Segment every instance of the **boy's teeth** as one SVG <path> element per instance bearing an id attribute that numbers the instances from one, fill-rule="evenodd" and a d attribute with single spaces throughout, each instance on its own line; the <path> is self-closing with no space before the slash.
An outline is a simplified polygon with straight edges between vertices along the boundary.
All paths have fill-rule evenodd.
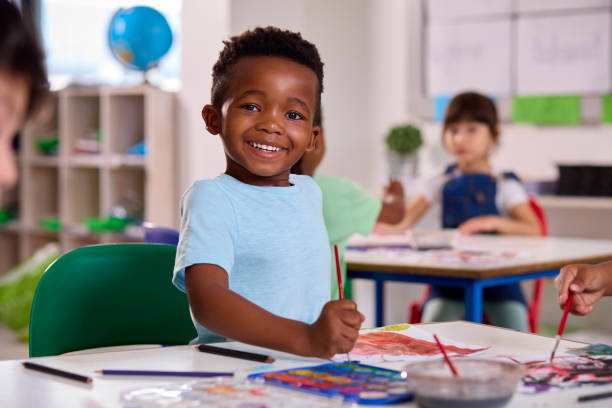
<path id="1" fill-rule="evenodd" d="M 280 151 L 281 149 L 277 147 L 267 145 L 251 142 L 250 144 L 255 147 L 263 150 L 270 151 Z"/>

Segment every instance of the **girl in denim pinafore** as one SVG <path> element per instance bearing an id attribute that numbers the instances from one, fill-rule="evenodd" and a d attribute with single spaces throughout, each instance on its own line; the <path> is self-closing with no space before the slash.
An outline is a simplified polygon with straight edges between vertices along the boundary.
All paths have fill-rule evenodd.
<path id="1" fill-rule="evenodd" d="M 462 234 L 485 233 L 527 235 L 540 235 L 540 227 L 537 217 L 529 205 L 527 193 L 515 176 L 511 172 L 497 176 L 493 174 L 489 159 L 490 152 L 498 140 L 498 125 L 497 112 L 493 101 L 484 95 L 469 92 L 455 96 L 451 101 L 445 114 L 443 140 L 446 150 L 455 157 L 456 163 L 448 168 L 445 172 L 431 179 L 419 194 L 408 203 L 404 220 L 399 224 L 381 229 L 390 231 L 409 228 L 422 217 L 432 204 L 439 202 L 442 206 L 442 227 L 447 228 L 457 228 Z M 518 284 L 485 288 L 483 295 L 485 313 L 492 324 L 520 330 L 527 330 L 525 301 Z M 433 286 L 431 293 L 423 309 L 422 321 L 444 321 L 461 319 L 464 314 L 464 289 Z"/>
<path id="2" fill-rule="evenodd" d="M 457 228 L 465 222 L 480 216 L 502 216 L 496 205 L 496 199 L 498 179 L 490 174 L 479 173 L 463 174 L 453 177 L 452 173 L 456 170 L 457 164 L 448 167 L 445 173 L 452 177 L 447 181 L 442 189 L 442 224 L 444 228 Z M 510 319 L 506 316 L 499 316 L 495 312 L 489 317 L 491 321 L 503 325 L 510 325 L 518 329 L 526 329 L 526 322 L 523 322 L 526 309 L 522 310 L 521 305 L 526 308 L 526 302 L 518 283 L 506 285 L 488 287 L 483 290 L 483 301 L 488 305 L 487 309 L 498 309 L 494 306 L 499 306 L 503 309 L 508 309 L 500 304 L 490 306 L 494 302 L 518 302 L 509 308 L 518 310 L 519 315 Z M 427 301 L 438 298 L 452 300 L 462 304 L 464 297 L 464 289 L 456 287 L 432 286 L 430 294 Z M 518 180 L 517 176 L 512 172 L 502 174 L 501 179 Z M 437 306 L 438 310 L 442 306 Z M 498 233 L 494 231 L 490 233 Z"/>

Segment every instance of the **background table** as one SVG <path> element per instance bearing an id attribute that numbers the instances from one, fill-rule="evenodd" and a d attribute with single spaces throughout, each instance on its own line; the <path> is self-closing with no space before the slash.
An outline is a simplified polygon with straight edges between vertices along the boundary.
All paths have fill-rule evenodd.
<path id="1" fill-rule="evenodd" d="M 80 407 L 91 408 L 120 406 L 119 399 L 121 391 L 132 388 L 153 385 L 188 382 L 188 378 L 101 377 L 94 372 L 101 369 L 182 370 L 223 371 L 247 370 L 262 364 L 254 362 L 198 352 L 194 346 L 152 347 L 138 349 L 67 355 L 29 359 L 39 363 L 92 376 L 93 384 L 86 386 L 76 382 L 25 369 L 18 360 L 0 362 L 0 406 L 13 408 L 38 407 L 61 408 Z M 493 345 L 493 347 L 478 357 L 505 354 L 521 356 L 550 353 L 554 339 L 485 325 L 459 321 L 455 322 L 424 324 L 418 325 L 422 329 L 451 339 L 469 344 Z M 612 385 L 582 391 L 572 390 L 542 395 L 515 395 L 507 407 L 552 407 L 559 408 L 575 406 L 578 395 L 612 390 Z M 237 343 L 224 343 L 227 347 L 270 354 L 277 359 L 273 366 L 274 370 L 322 363 L 324 360 L 305 358 Z M 560 353 L 570 347 L 581 347 L 582 343 L 561 340 Z M 379 366 L 394 369 L 402 369 L 404 362 L 375 364 Z M 580 404 L 581 407 L 606 406 L 599 403 Z M 417 406 L 413 402 L 394 406 L 407 407 Z"/>
<path id="2" fill-rule="evenodd" d="M 473 235 L 458 238 L 454 245 L 454 249 L 482 252 L 513 252 L 519 254 L 517 257 L 493 264 L 448 263 L 444 262 L 415 262 L 409 251 L 397 250 L 374 251 L 346 250 L 347 276 L 351 278 L 374 280 L 375 286 L 376 326 L 384 326 L 384 281 L 390 281 L 421 283 L 435 285 L 461 287 L 465 289 L 465 317 L 467 321 L 482 322 L 482 294 L 485 287 L 515 283 L 525 280 L 556 276 L 562 266 L 572 263 L 593 263 L 612 259 L 612 240 L 597 240 L 579 239 L 505 236 L 493 235 Z"/>

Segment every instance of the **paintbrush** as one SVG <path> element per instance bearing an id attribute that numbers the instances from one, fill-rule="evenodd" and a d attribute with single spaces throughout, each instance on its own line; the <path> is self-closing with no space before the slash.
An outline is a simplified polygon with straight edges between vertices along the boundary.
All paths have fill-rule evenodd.
<path id="1" fill-rule="evenodd" d="M 338 249 L 336 244 L 334 244 L 335 258 L 336 267 L 337 273 L 338 286 L 339 292 L 339 296 L 340 300 L 344 300 L 344 295 L 341 270 L 339 259 Z M 346 353 L 347 357 L 347 362 L 351 361 L 349 352 Z"/>
<path id="2" fill-rule="evenodd" d="M 453 375 L 453 376 L 458 377 L 459 375 L 454 365 L 448 356 L 446 352 L 445 348 L 438 338 L 436 334 L 433 335 L 433 336 L 440 350 L 443 355 L 445 361 L 449 367 Z"/>
<path id="3" fill-rule="evenodd" d="M 555 340 L 555 344 L 551 353 L 550 358 L 550 363 L 552 363 L 554 356 L 559 345 L 562 333 L 563 333 L 566 322 L 572 302 L 573 301 L 574 293 L 570 292 L 564 308 L 563 314 L 559 326 Z"/>

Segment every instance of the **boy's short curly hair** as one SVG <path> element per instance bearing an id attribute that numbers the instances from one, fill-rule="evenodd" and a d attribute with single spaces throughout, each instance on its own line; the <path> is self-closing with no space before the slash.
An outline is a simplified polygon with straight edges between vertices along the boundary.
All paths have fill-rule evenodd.
<path id="1" fill-rule="evenodd" d="M 220 109 L 231 79 L 231 69 L 241 57 L 254 56 L 264 56 L 281 57 L 289 59 L 305 66 L 314 71 L 318 79 L 319 87 L 317 98 L 317 107 L 313 121 L 316 126 L 320 121 L 319 117 L 320 113 L 321 95 L 323 91 L 323 64 L 317 49 L 315 45 L 303 39 L 301 34 L 269 26 L 264 28 L 260 27 L 246 31 L 238 36 L 231 37 L 229 41 L 224 41 L 225 48 L 220 52 L 218 60 L 213 67 L 211 96 L 212 104 Z"/>
<path id="2" fill-rule="evenodd" d="M 29 84 L 28 104 L 26 113 L 27 117 L 31 116 L 47 93 L 48 89 L 48 83 L 44 60 L 44 55 L 32 29 L 24 23 L 19 12 L 15 6 L 6 0 L 0 0 L 0 72 L 6 72 L 12 75 L 26 78 Z"/>

